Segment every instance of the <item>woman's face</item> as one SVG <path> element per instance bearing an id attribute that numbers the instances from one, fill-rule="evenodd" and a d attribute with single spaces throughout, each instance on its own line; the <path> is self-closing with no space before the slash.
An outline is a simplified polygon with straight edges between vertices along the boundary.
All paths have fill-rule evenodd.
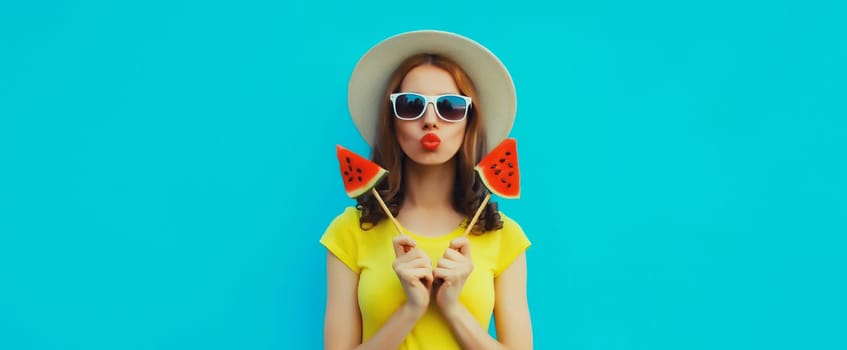
<path id="1" fill-rule="evenodd" d="M 467 118 L 457 122 L 449 122 L 439 118 L 435 111 L 435 106 L 429 102 L 423 115 L 417 120 L 402 120 L 395 118 L 396 131 L 399 144 L 404 153 L 414 162 L 423 165 L 436 165 L 443 164 L 452 159 L 462 145 L 467 122 Z M 436 66 L 430 65 L 422 65 L 414 68 L 408 72 L 402 81 L 400 87 L 400 92 L 412 92 L 429 96 L 435 96 L 445 94 L 461 94 L 455 82 L 451 75 L 446 71 Z"/>

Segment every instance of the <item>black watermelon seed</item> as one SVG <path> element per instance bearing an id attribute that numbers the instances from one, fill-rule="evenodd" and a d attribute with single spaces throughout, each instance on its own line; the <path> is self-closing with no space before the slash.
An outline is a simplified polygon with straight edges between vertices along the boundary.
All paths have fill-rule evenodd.
<path id="1" fill-rule="evenodd" d="M 352 166 L 349 166 L 348 164 L 348 170 L 352 172 L 353 171 Z"/>
<path id="2" fill-rule="evenodd" d="M 353 181 L 353 177 L 349 177 L 347 180 L 348 182 L 352 182 Z"/>
<path id="3" fill-rule="evenodd" d="M 508 174 L 508 176 L 513 176 L 514 172 L 512 171 L 511 170 Z"/>
<path id="4" fill-rule="evenodd" d="M 512 152 L 509 151 L 505 152 L 506 157 L 507 156 L 510 156 L 512 154 L 510 153 Z"/>
<path id="5" fill-rule="evenodd" d="M 498 161 L 501 163 L 505 162 L 505 158 L 502 158 Z"/>
<path id="6" fill-rule="evenodd" d="M 513 168 L 513 164 L 510 162 L 509 161 L 508 166 L 509 168 Z"/>
<path id="7" fill-rule="evenodd" d="M 501 182 L 504 183 L 506 183 L 507 182 L 505 178 L 501 178 Z"/>
<path id="8" fill-rule="evenodd" d="M 346 176 L 350 174 L 349 173 L 348 171 L 344 171 L 344 175 Z"/>
<path id="9" fill-rule="evenodd" d="M 357 173 L 362 173 L 362 169 L 360 168 L 358 168 L 356 169 Z"/>
<path id="10" fill-rule="evenodd" d="M 352 162 L 351 161 L 349 157 L 346 157 L 346 162 L 348 163 Z"/>
<path id="11" fill-rule="evenodd" d="M 494 169 L 498 166 L 496 164 L 492 164 L 490 167 L 490 169 Z"/>
<path id="12" fill-rule="evenodd" d="M 499 175 L 501 172 L 501 170 L 500 169 L 496 169 L 494 172 L 495 175 Z"/>
<path id="13" fill-rule="evenodd" d="M 511 186 L 511 184 L 507 184 L 507 188 L 510 188 Z"/>

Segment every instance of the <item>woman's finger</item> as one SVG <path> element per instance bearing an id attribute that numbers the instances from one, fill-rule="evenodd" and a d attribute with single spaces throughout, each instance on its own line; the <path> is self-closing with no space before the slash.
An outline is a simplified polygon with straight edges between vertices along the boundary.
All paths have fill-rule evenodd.
<path id="1" fill-rule="evenodd" d="M 462 254 L 463 256 L 470 257 L 470 240 L 466 237 L 458 237 L 460 238 L 453 239 L 450 243 L 450 248 L 455 250 Z"/>
<path id="2" fill-rule="evenodd" d="M 416 259 L 412 259 L 408 261 L 401 262 L 398 264 L 398 268 L 403 269 L 426 268 L 431 268 L 431 262 L 426 258 L 418 258 Z"/>
<path id="3" fill-rule="evenodd" d="M 445 251 L 443 259 L 447 259 L 447 260 L 459 262 L 466 261 L 470 259 L 469 256 L 466 256 L 454 249 L 450 248 Z"/>
<path id="4" fill-rule="evenodd" d="M 437 279 L 441 279 L 447 281 L 451 281 L 455 275 L 456 274 L 454 270 L 440 267 L 433 269 L 433 276 Z"/>
<path id="5" fill-rule="evenodd" d="M 413 261 L 417 259 L 429 259 L 427 255 L 419 248 L 413 248 L 407 252 L 403 253 L 396 258 L 394 262 L 401 263 L 405 263 Z"/>
<path id="6" fill-rule="evenodd" d="M 416 268 L 410 269 L 405 271 L 403 275 L 408 282 L 421 281 L 421 280 L 428 281 L 432 279 L 432 274 L 430 270 L 423 268 Z"/>
<path id="7" fill-rule="evenodd" d="M 414 259 L 410 263 L 411 265 L 415 267 L 426 267 L 431 268 L 432 266 L 431 260 L 426 256 L 425 256 Z"/>
<path id="8" fill-rule="evenodd" d="M 414 241 L 411 237 L 402 234 L 394 237 L 392 240 L 396 258 L 404 254 L 408 251 L 414 248 L 416 245 Z"/>
<path id="9" fill-rule="evenodd" d="M 430 267 L 430 269 L 425 269 L 426 271 L 421 279 L 421 280 L 425 285 L 428 288 L 432 286 L 435 279 L 433 275 L 433 271 Z"/>
<path id="10" fill-rule="evenodd" d="M 438 262 L 437 267 L 449 269 L 454 269 L 458 266 L 457 262 L 447 258 L 440 258 Z"/>

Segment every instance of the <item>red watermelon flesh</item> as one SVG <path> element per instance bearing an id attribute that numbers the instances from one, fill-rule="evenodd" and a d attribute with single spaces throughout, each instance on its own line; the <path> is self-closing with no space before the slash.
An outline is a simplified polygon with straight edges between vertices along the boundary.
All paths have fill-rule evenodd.
<path id="1" fill-rule="evenodd" d="M 519 198 L 520 192 L 520 178 L 517 153 L 516 148 L 516 140 L 512 138 L 507 138 L 496 147 L 478 163 L 475 168 L 486 187 L 493 193 L 503 198 L 514 199 Z"/>
<path id="2" fill-rule="evenodd" d="M 375 163 L 337 144 L 337 155 L 340 167 L 341 175 L 344 182 L 345 191 L 350 198 L 356 198 L 369 191 L 387 174 L 386 170 Z"/>

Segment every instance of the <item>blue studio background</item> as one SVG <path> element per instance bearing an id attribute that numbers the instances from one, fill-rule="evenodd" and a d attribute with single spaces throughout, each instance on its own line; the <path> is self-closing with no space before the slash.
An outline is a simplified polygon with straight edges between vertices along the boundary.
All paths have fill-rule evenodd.
<path id="1" fill-rule="evenodd" d="M 468 1 L 455 3 L 222 1 L 70 2 L 4 2 L 0 7 L 0 349 L 314 349 L 321 348 L 325 290 L 325 251 L 317 241 L 330 220 L 352 202 L 343 194 L 334 153 L 337 142 L 365 155 L 369 153 L 346 112 L 346 82 L 358 58 L 377 41 L 401 31 L 430 28 L 460 32 L 490 47 L 511 70 L 520 96 L 513 136 L 519 140 L 523 181 L 521 200 L 499 201 L 503 210 L 519 221 L 534 244 L 528 252 L 530 301 L 537 349 L 847 349 L 847 238 L 845 66 L 847 51 L 844 5 L 833 1 L 603 1 L 581 3 Z"/>

